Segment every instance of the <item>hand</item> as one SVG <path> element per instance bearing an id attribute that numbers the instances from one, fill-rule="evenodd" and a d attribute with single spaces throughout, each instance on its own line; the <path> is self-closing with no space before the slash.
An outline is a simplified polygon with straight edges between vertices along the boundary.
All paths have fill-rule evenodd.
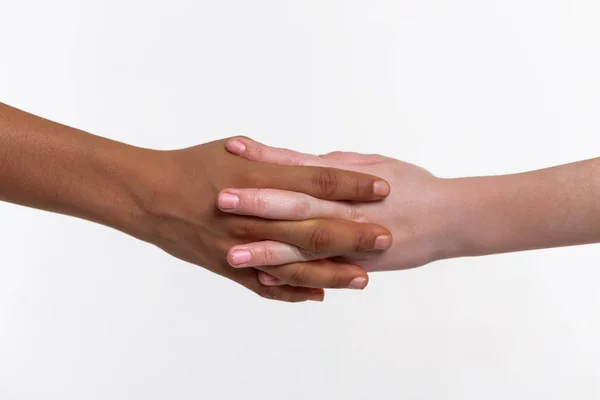
<path id="1" fill-rule="evenodd" d="M 390 231 L 376 224 L 342 220 L 347 216 L 339 214 L 336 219 L 311 218 L 300 221 L 279 221 L 230 214 L 220 211 L 215 206 L 218 192 L 233 187 L 271 188 L 303 193 L 312 198 L 373 202 L 383 199 L 389 192 L 389 185 L 378 178 L 360 173 L 316 167 L 286 166 L 249 161 L 231 154 L 225 150 L 225 139 L 182 150 L 163 152 L 153 152 L 147 167 L 159 172 L 152 185 L 155 189 L 144 203 L 149 215 L 146 240 L 155 244 L 175 257 L 199 265 L 239 283 L 264 297 L 286 301 L 323 300 L 323 287 L 363 288 L 367 283 L 367 275 L 363 269 L 349 263 L 338 264 L 328 260 L 311 261 L 333 254 L 382 250 L 390 246 Z M 225 258 L 229 247 L 256 240 L 276 240 L 287 243 L 299 252 L 314 255 L 308 263 L 292 261 L 273 273 L 280 279 L 294 281 L 296 286 L 266 287 L 259 282 L 256 269 L 232 269 Z M 236 200 L 222 193 L 218 206 L 224 211 L 235 208 Z M 240 255 L 231 254 L 229 260 L 240 260 Z"/>
<path id="2" fill-rule="evenodd" d="M 267 218 L 297 220 L 309 220 L 315 218 L 343 218 L 358 222 L 366 221 L 387 225 L 393 234 L 393 245 L 389 250 L 382 252 L 357 253 L 338 258 L 342 262 L 360 265 L 367 271 L 397 270 L 421 266 L 438 259 L 448 257 L 451 251 L 450 219 L 448 215 L 446 183 L 420 167 L 383 156 L 336 152 L 322 156 L 315 156 L 267 146 L 246 138 L 236 138 L 227 142 L 226 149 L 249 160 L 289 165 L 341 168 L 384 177 L 391 185 L 391 194 L 384 201 L 376 203 L 341 203 L 317 199 L 309 195 L 269 189 L 229 189 L 221 192 L 220 196 L 239 196 L 239 205 L 226 212 Z M 229 252 L 229 261 L 236 268 L 255 267 L 261 270 L 260 280 L 266 285 L 295 284 L 298 282 L 277 278 L 278 265 L 309 260 L 315 256 L 301 251 L 293 245 L 271 241 L 251 243 L 232 247 Z M 242 252 L 249 252 L 252 257 L 242 263 L 236 263 L 234 255 Z"/>

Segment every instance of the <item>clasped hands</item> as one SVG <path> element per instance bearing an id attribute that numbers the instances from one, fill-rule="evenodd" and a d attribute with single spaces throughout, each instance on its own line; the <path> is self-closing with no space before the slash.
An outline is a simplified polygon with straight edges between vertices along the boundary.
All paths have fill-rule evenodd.
<path id="1" fill-rule="evenodd" d="M 265 298 L 291 302 L 324 300 L 324 288 L 364 289 L 368 282 L 367 272 L 413 268 L 451 255 L 451 225 L 448 221 L 448 193 L 445 182 L 419 167 L 383 156 L 335 152 L 320 157 L 267 146 L 244 137 L 239 137 L 175 151 L 161 152 L 162 176 L 147 208 L 152 218 L 150 241 L 175 257 L 199 265 L 239 283 Z"/>
<path id="2" fill-rule="evenodd" d="M 167 151 L 148 149 L 117 142 L 49 121 L 0 103 L 0 200 L 75 217 L 105 225 L 155 245 L 174 256 L 228 278 L 267 298 L 291 302 L 323 299 L 325 288 L 363 289 L 368 283 L 368 272 L 412 268 L 441 259 L 595 243 L 600 243 L 600 214 L 598 206 L 600 159 L 592 159 L 535 171 L 492 177 L 438 178 L 418 166 L 382 156 L 338 152 L 317 156 L 269 147 L 243 137 L 221 140 L 183 149 Z"/>

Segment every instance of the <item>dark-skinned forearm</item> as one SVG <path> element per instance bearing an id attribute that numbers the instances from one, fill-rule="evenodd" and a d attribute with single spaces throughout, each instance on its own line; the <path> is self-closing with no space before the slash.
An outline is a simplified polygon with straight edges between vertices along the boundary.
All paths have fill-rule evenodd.
<path id="1" fill-rule="evenodd" d="M 96 222 L 125 231 L 136 236 L 141 236 L 141 221 L 145 216 L 144 208 L 140 202 L 140 189 L 143 185 L 144 176 L 139 172 L 145 150 L 103 138 L 41 118 L 0 103 L 0 200 L 77 217 Z"/>

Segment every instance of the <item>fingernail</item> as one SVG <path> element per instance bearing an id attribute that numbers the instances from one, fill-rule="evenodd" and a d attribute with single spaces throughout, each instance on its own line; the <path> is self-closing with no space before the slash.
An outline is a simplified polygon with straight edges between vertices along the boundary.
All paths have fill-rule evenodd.
<path id="1" fill-rule="evenodd" d="M 222 193 L 219 197 L 218 204 L 221 209 L 225 209 L 228 210 L 237 208 L 240 200 L 238 196 L 230 193 Z"/>
<path id="2" fill-rule="evenodd" d="M 385 181 L 381 180 L 378 180 L 373 183 L 373 191 L 375 195 L 380 196 L 387 196 L 390 192 L 390 188 L 389 184 Z"/>
<path id="3" fill-rule="evenodd" d="M 252 258 L 252 253 L 248 250 L 235 250 L 232 254 L 232 262 L 234 265 L 238 265 L 243 264 L 249 262 Z"/>
<path id="4" fill-rule="evenodd" d="M 246 150 L 246 146 L 243 142 L 238 139 L 235 139 L 231 140 L 227 143 L 226 148 L 232 152 L 237 154 L 239 155 L 243 154 Z"/>
<path id="5" fill-rule="evenodd" d="M 267 274 L 263 274 L 262 276 L 261 274 L 261 279 L 262 283 L 268 285 L 272 285 L 277 283 L 280 281 L 279 278 Z"/>
<path id="6" fill-rule="evenodd" d="M 307 295 L 307 299 L 308 301 L 323 302 L 324 300 L 324 293 L 315 293 Z"/>
<path id="7" fill-rule="evenodd" d="M 357 277 L 352 280 L 348 286 L 349 289 L 356 289 L 360 290 L 364 289 L 367 285 L 367 279 L 363 277 Z"/>
<path id="8" fill-rule="evenodd" d="M 391 237 L 388 235 L 381 235 L 376 237 L 374 244 L 374 249 L 377 250 L 384 250 L 388 249 L 391 245 Z"/>

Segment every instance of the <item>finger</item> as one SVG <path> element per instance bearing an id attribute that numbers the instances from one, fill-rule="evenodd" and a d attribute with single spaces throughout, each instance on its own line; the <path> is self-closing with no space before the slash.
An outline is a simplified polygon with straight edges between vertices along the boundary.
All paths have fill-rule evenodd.
<path id="1" fill-rule="evenodd" d="M 295 286 L 318 288 L 337 288 L 364 289 L 368 281 L 367 275 L 363 268 L 355 265 L 327 260 L 315 260 L 315 255 L 302 252 L 293 246 L 278 242 L 266 241 L 233 247 L 229 252 L 227 258 L 231 266 L 238 268 L 256 266 L 256 269 L 266 272 L 263 274 L 259 273 L 258 276 L 261 283 L 268 286 L 275 286 L 287 284 Z"/>
<path id="2" fill-rule="evenodd" d="M 266 286 L 281 286 L 286 284 L 280 279 L 274 276 L 262 271 L 258 271 L 258 278 L 261 283 Z"/>
<path id="3" fill-rule="evenodd" d="M 227 141 L 226 149 L 234 154 L 239 155 L 249 160 L 267 163 L 254 166 L 256 180 L 260 187 L 282 189 L 305 193 L 322 199 L 337 200 L 368 201 L 376 201 L 387 197 L 390 191 L 389 184 L 384 180 L 374 176 L 353 171 L 326 167 L 326 162 L 321 157 L 295 152 L 290 150 L 270 147 L 244 137 L 237 137 Z M 278 166 L 269 164 L 279 164 Z"/>
<path id="4" fill-rule="evenodd" d="M 259 281 L 258 276 L 259 271 L 252 269 L 246 270 L 236 270 L 236 277 L 232 277 L 232 279 L 254 292 L 265 299 L 294 303 L 308 301 L 313 301 L 322 302 L 324 299 L 324 291 L 318 288 L 296 287 L 283 284 L 276 287 L 268 286 L 264 285 Z M 244 273 L 243 278 L 240 278 L 240 273 Z"/>
<path id="5" fill-rule="evenodd" d="M 302 221 L 278 221 L 255 218 L 247 218 L 237 223 L 231 230 L 233 235 L 241 239 L 260 240 L 272 240 L 290 244 L 312 253 L 341 255 L 359 252 L 388 249 L 391 245 L 392 239 L 391 233 L 385 228 L 371 223 L 361 223 L 337 219 L 313 219 Z"/>
<path id="6" fill-rule="evenodd" d="M 325 167 L 277 165 L 268 163 L 258 163 L 253 165 L 249 173 L 252 174 L 253 187 L 279 189 L 300 192 L 322 199 L 331 200 L 370 201 L 380 201 L 389 195 L 390 187 L 387 181 L 375 176 L 354 171 Z"/>
<path id="7" fill-rule="evenodd" d="M 259 282 L 261 286 L 254 291 L 260 296 L 267 299 L 293 303 L 308 301 L 313 301 L 320 302 L 324 301 L 324 291 L 321 289 L 315 291 L 315 288 L 303 287 L 297 287 L 285 284 L 279 285 L 264 285 Z"/>
<path id="8" fill-rule="evenodd" d="M 315 166 L 324 165 L 324 161 L 317 156 L 309 154 L 301 153 L 287 149 L 279 148 L 268 146 L 248 138 L 244 137 L 236 137 L 228 140 L 225 147 L 231 153 L 253 161 L 257 161 L 288 165 L 308 165 Z"/>
<path id="9" fill-rule="evenodd" d="M 289 165 L 324 166 L 332 166 L 323 160 L 329 161 L 359 165 L 370 165 L 388 160 L 384 156 L 376 154 L 365 154 L 353 152 L 347 152 L 335 151 L 323 155 L 317 156 L 310 154 L 302 153 L 287 149 L 274 147 L 263 144 L 246 137 L 237 137 L 229 139 L 226 143 L 226 149 L 233 154 L 241 156 L 249 160 L 266 162 L 278 164 Z"/>
<path id="10" fill-rule="evenodd" d="M 335 202 L 323 200 L 301 193 L 272 189 L 224 189 L 219 193 L 217 204 L 221 211 L 233 214 L 248 215 L 269 219 L 284 220 L 302 220 L 318 218 L 337 218 L 357 221 L 361 219 L 358 209 L 353 205 L 349 203 Z"/>
<path id="11" fill-rule="evenodd" d="M 270 286 L 275 286 L 283 284 L 282 283 L 296 287 L 319 288 L 357 289 L 362 290 L 368 285 L 368 275 L 361 267 L 351 264 L 334 262 L 330 260 L 325 259 L 299 263 L 294 263 L 273 267 L 266 266 L 256 267 L 260 270 L 275 278 L 275 280 L 259 273 L 259 279 L 263 285 Z"/>
<path id="12" fill-rule="evenodd" d="M 235 246 L 229 249 L 227 256 L 227 260 L 230 265 L 235 268 L 244 268 L 258 266 L 270 266 L 279 265 L 297 262 L 310 261 L 318 259 L 325 258 L 330 255 L 323 254 L 319 255 L 304 251 L 297 247 L 289 244 L 269 240 L 264 241 Z"/>
<path id="13" fill-rule="evenodd" d="M 258 278 L 258 270 L 252 268 L 240 269 L 230 268 L 224 261 L 219 267 L 217 273 L 243 286 L 264 298 L 269 299 L 287 302 L 292 302 L 315 301 L 322 302 L 324 299 L 324 291 L 320 289 L 301 287 L 294 287 L 287 285 L 283 285 L 279 287 L 269 287 L 262 284 Z M 196 258 L 190 255 L 181 257 L 183 260 L 194 264 L 198 263 Z"/>

